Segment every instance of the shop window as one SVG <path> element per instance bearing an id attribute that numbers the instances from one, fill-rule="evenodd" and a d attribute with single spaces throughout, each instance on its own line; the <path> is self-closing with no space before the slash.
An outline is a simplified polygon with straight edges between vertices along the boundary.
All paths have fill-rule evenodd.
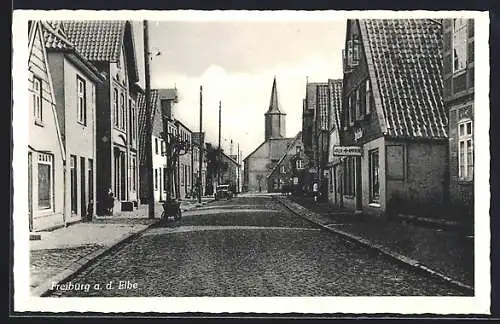
<path id="1" fill-rule="evenodd" d="M 344 161 L 344 195 L 349 196 L 354 196 L 355 192 L 355 167 L 354 158 L 346 158 Z"/>
<path id="2" fill-rule="evenodd" d="M 453 19 L 453 72 L 458 72 L 463 70 L 466 68 L 467 60 L 467 19 Z"/>
<path id="3" fill-rule="evenodd" d="M 39 154 L 38 165 L 38 208 L 41 210 L 52 209 L 53 176 L 52 178 L 53 163 L 52 155 L 46 154 Z"/>
<path id="4" fill-rule="evenodd" d="M 473 126 L 471 120 L 467 120 L 459 123 L 458 126 L 458 140 L 459 172 L 459 176 L 460 180 L 467 181 L 473 180 L 474 163 L 473 158 Z"/>
<path id="5" fill-rule="evenodd" d="M 86 119 L 87 115 L 86 96 L 86 85 L 85 81 L 81 77 L 77 76 L 77 112 L 78 120 L 81 124 L 86 125 L 87 120 Z"/>
<path id="6" fill-rule="evenodd" d="M 379 155 L 378 148 L 369 152 L 369 170 L 370 174 L 369 176 L 370 184 L 369 182 L 370 190 L 370 202 L 378 203 L 380 199 L 380 193 L 379 170 Z"/>

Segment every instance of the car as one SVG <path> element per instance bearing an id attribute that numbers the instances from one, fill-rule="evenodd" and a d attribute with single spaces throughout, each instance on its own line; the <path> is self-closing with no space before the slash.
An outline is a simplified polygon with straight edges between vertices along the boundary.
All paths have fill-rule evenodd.
<path id="1" fill-rule="evenodd" d="M 229 185 L 219 185 L 216 187 L 215 198 L 217 200 L 224 199 L 231 199 L 233 196 L 233 194 L 229 187 Z"/>

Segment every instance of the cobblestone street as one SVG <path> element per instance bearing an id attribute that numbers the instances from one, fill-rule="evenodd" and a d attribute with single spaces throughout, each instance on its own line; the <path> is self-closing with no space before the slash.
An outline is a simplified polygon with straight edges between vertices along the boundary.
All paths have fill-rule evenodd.
<path id="1" fill-rule="evenodd" d="M 165 225 L 151 228 L 120 248 L 97 261 L 68 282 L 69 290 L 55 290 L 51 296 L 117 296 L 121 297 L 158 296 L 219 296 L 223 297 L 242 296 L 408 296 L 421 295 L 432 296 L 461 295 L 462 293 L 441 282 L 410 270 L 367 249 L 346 241 L 331 233 L 322 230 L 302 218 L 292 214 L 269 196 L 238 197 L 231 200 L 215 202 L 195 210 L 184 212 L 181 221 L 170 221 Z M 79 289 L 71 289 L 70 283 Z"/>

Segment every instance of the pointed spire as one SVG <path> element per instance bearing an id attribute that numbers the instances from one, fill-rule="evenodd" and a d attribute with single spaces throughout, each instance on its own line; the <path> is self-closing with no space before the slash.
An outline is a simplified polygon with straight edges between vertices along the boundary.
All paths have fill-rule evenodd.
<path id="1" fill-rule="evenodd" d="M 269 108 L 267 113 L 281 113 L 281 111 L 279 107 L 278 97 L 276 83 L 276 76 L 274 76 L 273 84 L 272 89 L 270 103 Z"/>

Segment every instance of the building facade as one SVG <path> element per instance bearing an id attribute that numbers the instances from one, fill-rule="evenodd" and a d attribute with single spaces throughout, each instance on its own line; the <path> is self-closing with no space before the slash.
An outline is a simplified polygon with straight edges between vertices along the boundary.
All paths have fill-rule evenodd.
<path id="1" fill-rule="evenodd" d="M 193 188 L 192 183 L 193 179 L 192 158 L 191 146 L 192 140 L 192 131 L 185 125 L 179 120 L 175 120 L 174 123 L 178 135 L 180 139 L 188 144 L 188 148 L 183 154 L 178 156 L 177 160 L 175 176 L 176 182 L 175 180 L 176 195 L 177 199 L 184 199 L 189 198 L 193 196 L 192 191 Z"/>
<path id="2" fill-rule="evenodd" d="M 64 21 L 63 27 L 70 42 L 75 45 L 76 49 L 86 57 L 97 67 L 98 71 L 106 77 L 106 81 L 97 90 L 97 137 L 96 141 L 97 157 L 96 170 L 98 175 L 97 180 L 97 214 L 104 214 L 104 203 L 109 189 L 114 194 L 114 211 L 132 210 L 138 202 L 132 198 L 137 198 L 137 187 L 131 186 L 129 180 L 132 176 L 131 167 L 137 159 L 138 142 L 130 139 L 137 134 L 133 131 L 137 129 L 135 115 L 129 115 L 129 105 L 133 99 L 130 88 L 139 80 L 132 27 L 131 21 Z M 135 167 L 136 175 L 139 167 Z"/>
<path id="3" fill-rule="evenodd" d="M 269 174 L 273 169 L 286 150 L 288 146 L 293 140 L 293 138 L 285 138 L 286 126 L 285 121 L 286 115 L 281 107 L 279 103 L 276 82 L 276 78 L 274 78 L 271 94 L 270 106 L 265 114 L 265 137 L 263 142 L 243 160 L 244 165 L 243 178 L 243 191 L 259 192 L 268 191 L 267 182 L 267 178 Z"/>
<path id="4" fill-rule="evenodd" d="M 220 182 L 222 184 L 228 184 L 232 192 L 235 193 L 237 192 L 238 180 L 238 174 L 240 166 L 237 160 L 232 156 L 228 155 L 221 151 L 220 160 L 221 158 Z"/>
<path id="5" fill-rule="evenodd" d="M 302 134 L 300 131 L 292 141 L 283 155 L 277 163 L 266 179 L 269 192 L 288 192 L 300 195 L 305 191 L 305 183 L 307 170 L 306 166 L 309 162 L 308 157 L 304 151 L 304 146 L 302 142 Z"/>
<path id="6" fill-rule="evenodd" d="M 58 121 L 62 139 L 65 149 L 65 159 L 70 165 L 70 172 L 65 173 L 65 205 L 66 223 L 90 220 L 95 213 L 94 202 L 96 195 L 96 174 L 95 170 L 96 158 L 96 86 L 105 80 L 92 64 L 85 59 L 67 40 L 61 23 L 43 22 L 42 26 L 51 74 L 55 92 Z"/>
<path id="7" fill-rule="evenodd" d="M 65 151 L 59 127 L 56 105 L 56 99 L 44 41 L 41 22 L 29 21 L 28 72 L 29 118 L 28 122 L 29 127 L 28 142 L 28 193 L 29 227 L 30 231 L 38 231 L 60 226 L 64 226 L 66 220 L 64 204 L 65 195 L 64 186 L 64 175 L 66 171 Z"/>
<path id="8" fill-rule="evenodd" d="M 342 170 L 342 162 L 341 157 L 334 155 L 334 147 L 341 146 L 341 139 L 340 139 L 342 128 L 341 118 L 342 106 L 342 88 L 343 80 L 334 80 L 330 79 L 328 82 L 329 86 L 329 122 L 328 124 L 329 134 L 327 165 L 328 171 L 328 194 L 327 194 L 329 202 L 338 208 L 342 208 L 343 204 L 342 181 L 343 177 Z"/>
<path id="9" fill-rule="evenodd" d="M 451 212 L 458 216 L 472 218 L 474 210 L 474 19 L 443 19 L 443 61 L 444 101 L 448 115 L 449 147 L 448 151 L 449 159 L 449 184 Z"/>
<path id="10" fill-rule="evenodd" d="M 447 142 L 447 117 L 442 98 L 441 55 L 442 36 L 440 22 L 428 19 L 389 19 L 385 20 L 348 20 L 345 47 L 343 90 L 343 127 L 341 137 L 341 145 L 356 148 L 343 156 L 343 190 L 342 203 L 344 207 L 362 213 L 380 216 L 390 213 L 409 213 L 429 216 L 443 205 L 447 190 L 446 180 Z"/>

